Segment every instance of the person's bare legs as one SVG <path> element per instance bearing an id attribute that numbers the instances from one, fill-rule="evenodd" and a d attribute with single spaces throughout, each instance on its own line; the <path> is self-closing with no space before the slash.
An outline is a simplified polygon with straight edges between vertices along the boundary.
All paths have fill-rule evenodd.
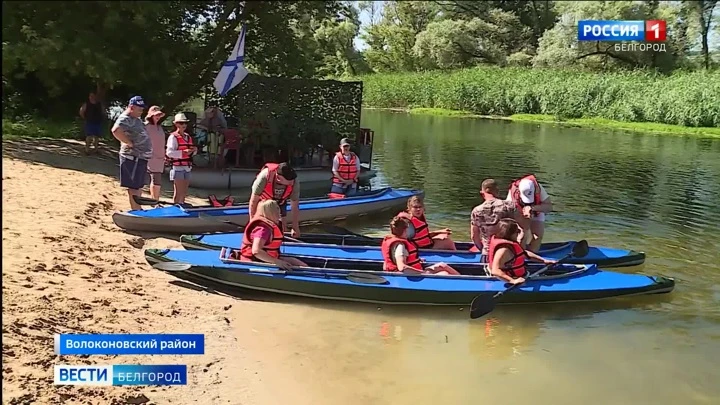
<path id="1" fill-rule="evenodd" d="M 129 198 L 130 206 L 132 210 L 140 210 L 141 206 L 133 199 L 133 196 L 141 196 L 142 194 L 142 190 L 140 189 L 127 189 Z"/>
<path id="2" fill-rule="evenodd" d="M 88 155 L 90 154 L 90 148 L 93 141 L 94 140 L 92 139 L 97 137 L 87 136 L 85 138 L 85 154 Z"/>
<path id="3" fill-rule="evenodd" d="M 99 145 L 99 141 L 100 137 L 98 136 L 94 136 L 96 137 L 92 137 L 92 142 L 94 153 L 97 154 L 98 152 Z"/>
<path id="4" fill-rule="evenodd" d="M 545 227 L 544 226 L 544 222 L 540 221 L 532 221 L 530 227 L 532 236 L 532 240 L 529 244 L 529 250 L 535 253 L 539 251 L 542 241 L 544 234 Z"/>
<path id="5" fill-rule="evenodd" d="M 189 184 L 189 180 L 185 179 L 178 179 L 176 178 L 173 183 L 174 185 L 174 195 L 173 199 L 175 204 L 180 204 L 184 203 L 188 192 Z"/>
<path id="6" fill-rule="evenodd" d="M 151 180 L 150 189 L 151 198 L 155 200 L 160 200 L 161 184 L 156 184 L 155 181 L 162 175 L 150 173 Z"/>
<path id="7" fill-rule="evenodd" d="M 433 239 L 433 245 L 432 249 L 437 250 L 456 250 L 456 247 L 449 234 L 445 239 Z"/>
<path id="8" fill-rule="evenodd" d="M 280 259 L 287 261 L 289 263 L 294 266 L 307 267 L 308 267 L 308 265 L 299 259 L 294 257 L 281 256 Z"/>
<path id="9" fill-rule="evenodd" d="M 442 263 L 437 263 L 424 269 L 434 274 L 458 275 L 461 274 L 456 270 L 447 264 L 440 262 Z"/>

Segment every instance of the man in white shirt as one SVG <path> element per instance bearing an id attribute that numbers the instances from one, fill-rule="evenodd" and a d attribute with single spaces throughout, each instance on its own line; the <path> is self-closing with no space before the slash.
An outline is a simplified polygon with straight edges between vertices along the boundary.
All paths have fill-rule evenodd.
<path id="1" fill-rule="evenodd" d="M 522 216 L 529 221 L 520 224 L 525 228 L 526 242 L 530 251 L 535 252 L 539 250 L 544 234 L 545 213 L 551 212 L 553 207 L 549 195 L 543 187 L 537 181 L 534 175 L 529 175 L 513 182 L 510 187 L 506 200 L 514 202 L 517 208 L 522 211 Z"/>

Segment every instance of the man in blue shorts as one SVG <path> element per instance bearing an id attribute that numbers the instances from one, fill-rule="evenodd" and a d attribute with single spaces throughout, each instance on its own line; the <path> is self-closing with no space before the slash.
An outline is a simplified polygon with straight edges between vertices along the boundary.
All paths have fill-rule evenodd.
<path id="1" fill-rule="evenodd" d="M 102 135 L 102 126 L 105 113 L 101 103 L 97 98 L 95 92 L 90 92 L 87 100 L 81 107 L 78 114 L 83 118 L 84 122 L 85 144 L 85 154 L 91 154 L 91 144 L 93 148 L 93 152 L 97 153 L 97 151 L 99 140 Z"/>
<path id="2" fill-rule="evenodd" d="M 139 96 L 135 96 L 130 99 L 127 109 L 119 116 L 112 129 L 113 136 L 121 142 L 119 153 L 120 167 L 120 185 L 128 190 L 129 201 L 132 210 L 142 209 L 134 200 L 133 196 L 140 196 L 146 180 L 147 164 L 152 155 L 152 142 L 145 129 L 145 125 L 140 118 L 145 108 L 144 100 Z"/>

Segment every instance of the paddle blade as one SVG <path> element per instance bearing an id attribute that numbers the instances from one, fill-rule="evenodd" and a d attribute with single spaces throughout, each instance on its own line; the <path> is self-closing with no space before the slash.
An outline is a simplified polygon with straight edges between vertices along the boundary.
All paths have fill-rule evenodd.
<path id="1" fill-rule="evenodd" d="M 153 265 L 152 267 L 159 270 L 166 271 L 175 272 L 188 270 L 193 266 L 188 263 L 176 262 L 160 262 Z"/>
<path id="2" fill-rule="evenodd" d="M 160 201 L 140 196 L 135 195 L 134 194 L 133 199 L 137 204 L 142 205 L 157 205 L 161 202 Z"/>
<path id="3" fill-rule="evenodd" d="M 589 250 L 588 242 L 585 240 L 581 240 L 574 245 L 572 251 L 572 256 L 578 258 L 584 257 L 588 254 Z"/>
<path id="4" fill-rule="evenodd" d="M 486 315 L 494 310 L 496 304 L 494 298 L 493 294 L 482 294 L 475 297 L 471 303 L 471 308 L 470 315 L 471 319 L 476 319 Z"/>

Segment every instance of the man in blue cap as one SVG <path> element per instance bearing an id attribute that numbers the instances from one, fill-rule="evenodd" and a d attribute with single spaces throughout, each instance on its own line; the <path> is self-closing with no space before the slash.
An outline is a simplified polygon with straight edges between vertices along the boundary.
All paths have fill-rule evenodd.
<path id="1" fill-rule="evenodd" d="M 112 129 L 113 136 L 121 142 L 119 153 L 120 165 L 120 181 L 121 187 L 127 188 L 131 209 L 136 210 L 142 209 L 134 200 L 133 196 L 140 196 L 146 180 L 147 164 L 152 155 L 152 142 L 145 129 L 145 125 L 140 118 L 145 108 L 144 100 L 139 96 L 134 96 L 130 100 L 127 108 L 118 118 Z"/>

